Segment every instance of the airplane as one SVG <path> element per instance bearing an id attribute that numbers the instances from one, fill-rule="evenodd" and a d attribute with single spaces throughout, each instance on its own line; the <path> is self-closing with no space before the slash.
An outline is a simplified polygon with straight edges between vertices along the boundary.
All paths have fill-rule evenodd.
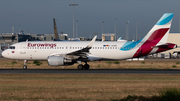
<path id="1" fill-rule="evenodd" d="M 59 39 L 58 31 L 57 30 L 56 21 L 55 20 L 57 19 L 53 18 L 54 30 L 54 41 L 63 41 Z"/>
<path id="2" fill-rule="evenodd" d="M 70 40 L 63 40 L 59 39 L 58 31 L 57 30 L 56 21 L 55 20 L 57 19 L 53 18 L 54 31 L 54 41 L 68 41 Z M 78 39 L 73 39 L 71 41 L 81 41 Z"/>
<path id="3" fill-rule="evenodd" d="M 90 65 L 86 62 L 94 61 L 109 60 L 120 60 L 127 59 L 136 58 L 144 56 L 155 53 L 157 53 L 172 49 L 177 48 L 177 45 L 172 43 L 167 43 L 167 40 L 171 25 L 174 13 L 165 13 L 160 19 L 147 34 L 143 39 L 136 41 L 126 41 L 128 40 L 120 41 L 111 41 L 113 42 L 105 41 L 101 42 L 99 41 L 95 41 L 97 37 L 98 36 L 94 36 L 94 38 L 90 41 L 36 41 L 32 41 L 22 42 L 16 43 L 10 46 L 10 48 L 2 52 L 2 56 L 6 58 L 20 60 L 24 60 L 24 64 L 23 69 L 27 69 L 27 61 L 34 60 L 44 60 L 48 62 L 48 65 L 53 66 L 61 66 L 72 65 L 75 63 L 79 63 L 78 67 L 77 68 L 81 70 L 82 69 L 90 69 Z M 83 66 L 82 62 L 86 63 Z"/>

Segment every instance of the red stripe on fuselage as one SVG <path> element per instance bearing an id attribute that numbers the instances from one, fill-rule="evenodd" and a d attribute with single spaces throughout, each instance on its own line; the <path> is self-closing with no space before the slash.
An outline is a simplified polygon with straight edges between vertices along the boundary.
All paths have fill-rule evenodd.
<path id="1" fill-rule="evenodd" d="M 159 29 L 154 32 L 147 40 L 136 52 L 133 57 L 134 58 L 142 56 L 145 56 L 149 54 L 152 50 L 155 45 L 160 41 L 169 29 L 170 28 L 162 28 L 164 29 Z"/>

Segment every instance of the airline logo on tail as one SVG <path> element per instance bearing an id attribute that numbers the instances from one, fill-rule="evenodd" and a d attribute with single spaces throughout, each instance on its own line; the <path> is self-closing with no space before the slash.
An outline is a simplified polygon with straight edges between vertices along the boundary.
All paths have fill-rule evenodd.
<path id="1" fill-rule="evenodd" d="M 161 18 L 156 24 L 143 39 L 142 42 L 144 42 L 139 48 L 134 55 L 133 58 L 143 56 L 148 55 L 158 43 L 163 43 L 164 41 L 164 44 L 167 40 L 168 35 L 172 20 L 173 16 L 173 13 L 165 13 Z"/>

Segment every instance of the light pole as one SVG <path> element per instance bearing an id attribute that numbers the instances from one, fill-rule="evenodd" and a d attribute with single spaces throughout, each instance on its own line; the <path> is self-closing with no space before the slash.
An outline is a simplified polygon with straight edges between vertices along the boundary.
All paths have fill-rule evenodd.
<path id="1" fill-rule="evenodd" d="M 73 6 L 73 39 L 74 37 L 74 32 L 75 34 L 74 29 L 74 6 L 78 6 L 78 4 L 76 4 L 72 3 L 74 4 L 69 4 L 69 6 Z"/>
<path id="2" fill-rule="evenodd" d="M 137 40 L 138 29 L 138 21 L 136 24 L 136 42 L 138 39 Z"/>
<path id="3" fill-rule="evenodd" d="M 179 33 L 180 31 L 180 18 L 179 20 Z"/>
<path id="4" fill-rule="evenodd" d="M 115 37 L 116 37 L 116 21 L 117 19 L 115 17 Z M 116 39 L 116 38 L 115 38 L 115 39 Z"/>
<path id="5" fill-rule="evenodd" d="M 103 27 L 104 21 L 102 21 L 102 35 L 103 33 Z"/>
<path id="6" fill-rule="evenodd" d="M 127 34 L 126 32 L 127 35 L 126 36 L 128 41 L 128 33 L 129 29 L 128 31 L 128 25 L 129 21 L 126 22 L 127 28 Z"/>
<path id="7" fill-rule="evenodd" d="M 77 37 L 77 26 L 78 20 L 76 20 L 76 39 Z"/>
<path id="8" fill-rule="evenodd" d="M 98 33 L 96 32 L 93 33 L 95 37 L 96 34 L 98 38 Z"/>

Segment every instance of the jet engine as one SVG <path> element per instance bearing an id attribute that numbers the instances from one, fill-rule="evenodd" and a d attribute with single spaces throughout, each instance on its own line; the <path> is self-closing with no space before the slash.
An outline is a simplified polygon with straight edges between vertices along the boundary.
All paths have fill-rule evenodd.
<path id="1" fill-rule="evenodd" d="M 47 60 L 48 60 L 48 65 L 51 66 L 57 66 L 70 65 L 74 64 L 71 60 L 67 59 L 64 58 L 66 57 L 58 56 L 49 56 Z"/>

